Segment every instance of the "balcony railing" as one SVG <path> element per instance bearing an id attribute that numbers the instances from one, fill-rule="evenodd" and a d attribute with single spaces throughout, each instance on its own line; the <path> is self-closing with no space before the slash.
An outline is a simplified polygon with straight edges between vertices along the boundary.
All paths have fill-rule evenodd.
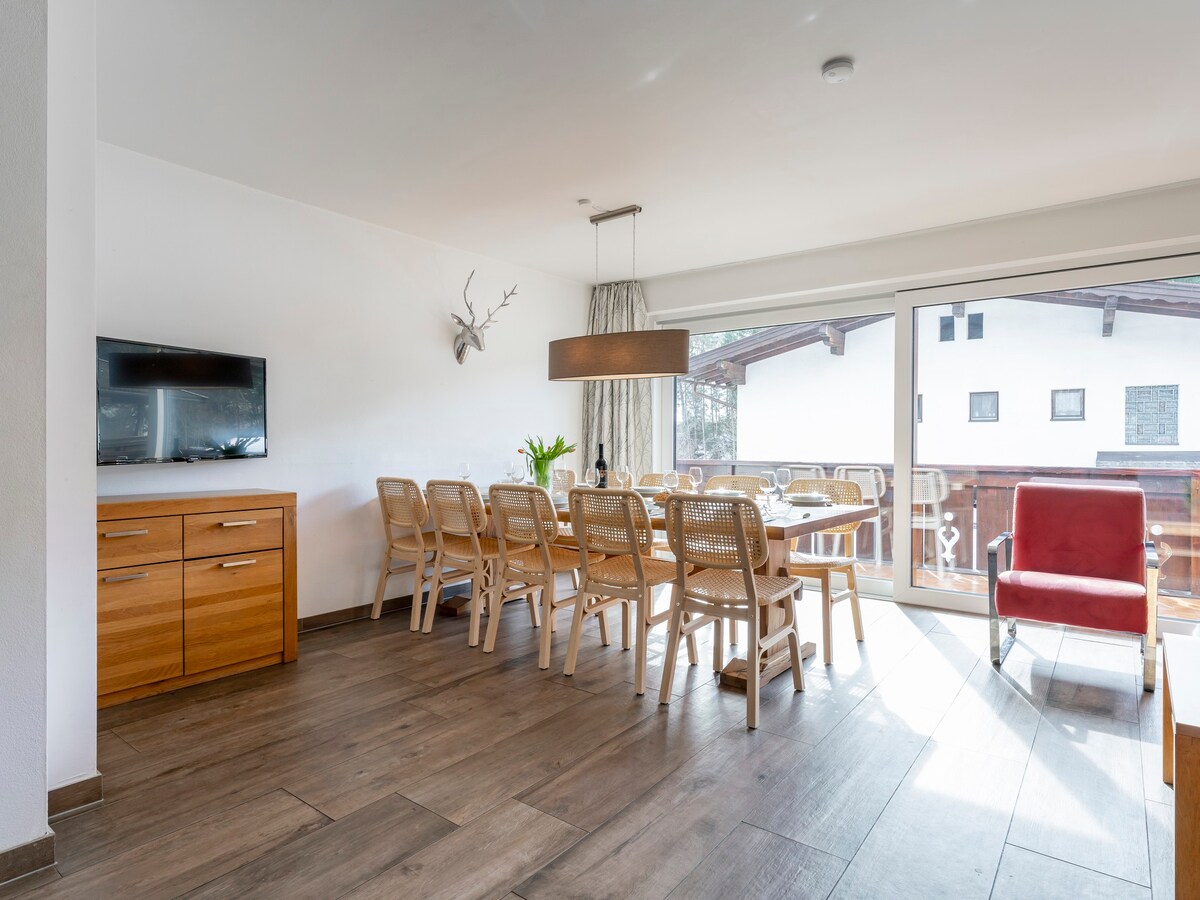
<path id="1" fill-rule="evenodd" d="M 1011 526 L 1014 489 L 1018 483 L 1038 478 L 1129 482 L 1138 484 L 1146 494 L 1148 523 L 1163 563 L 1160 579 L 1161 614 L 1195 620 L 1200 618 L 1200 471 L 1159 469 L 968 466 L 954 465 L 927 466 L 922 462 L 922 468 L 939 468 L 945 475 L 950 489 L 940 508 L 943 513 L 950 513 L 961 535 L 953 550 L 954 560 L 947 568 L 954 582 L 953 589 L 986 594 L 986 543 Z M 867 465 L 861 461 L 779 460 L 680 460 L 676 463 L 680 472 L 699 466 L 706 477 L 718 474 L 755 474 L 785 466 L 822 465 L 831 478 L 837 465 Z M 865 529 L 857 545 L 857 555 L 866 565 L 874 561 L 874 529 Z M 875 462 L 885 472 L 888 488 L 880 504 L 886 511 L 893 506 L 893 465 Z M 891 521 L 880 529 L 883 560 L 891 560 Z M 932 566 L 932 557 L 915 559 L 915 566 L 924 570 Z M 917 583 L 935 587 L 937 579 L 922 576 Z"/>

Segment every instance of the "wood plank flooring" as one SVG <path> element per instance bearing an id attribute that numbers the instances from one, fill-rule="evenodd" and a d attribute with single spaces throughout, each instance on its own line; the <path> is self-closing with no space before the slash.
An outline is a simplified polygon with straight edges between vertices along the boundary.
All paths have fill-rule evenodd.
<path id="1" fill-rule="evenodd" d="M 55 868 L 0 887 L 0 897 L 512 898 L 631 897 L 1003 898 L 1173 896 L 1173 793 L 1159 779 L 1161 698 L 1142 693 L 1136 645 L 1125 638 L 1024 625 L 1002 671 L 989 664 L 984 619 L 865 600 L 866 642 L 855 643 L 846 604 L 835 610 L 833 667 L 806 662 L 806 691 L 797 695 L 786 677 L 764 686 L 759 730 L 746 730 L 744 695 L 716 684 L 704 634 L 697 668 L 681 662 L 672 705 L 656 703 L 664 640 L 654 635 L 647 695 L 633 695 L 633 654 L 600 645 L 594 622 L 582 645 L 576 676 L 562 676 L 569 617 L 562 614 L 549 671 L 537 670 L 537 635 L 524 614 L 505 615 L 495 654 L 466 647 L 466 619 L 437 619 L 433 635 L 411 634 L 406 611 L 302 635 L 300 661 L 100 711 L 98 743 L 106 797 L 103 806 L 55 822 L 59 855 Z M 802 631 L 820 640 L 818 604 L 811 595 L 802 604 Z"/>

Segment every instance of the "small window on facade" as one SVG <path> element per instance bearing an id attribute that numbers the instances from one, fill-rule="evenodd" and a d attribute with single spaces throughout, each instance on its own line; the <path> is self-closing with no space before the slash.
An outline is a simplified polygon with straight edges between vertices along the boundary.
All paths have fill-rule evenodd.
<path id="1" fill-rule="evenodd" d="M 1051 420 L 1062 420 L 1067 421 L 1084 419 L 1084 389 L 1063 389 L 1051 391 Z"/>
<path id="2" fill-rule="evenodd" d="M 970 397 L 970 422 L 993 422 L 998 421 L 998 392 L 971 392 Z"/>
<path id="3" fill-rule="evenodd" d="M 1125 443 L 1136 445 L 1178 445 L 1178 411 L 1179 385 L 1126 386 L 1125 411 Z"/>
<path id="4" fill-rule="evenodd" d="M 942 316 L 940 319 L 940 333 L 939 340 L 943 342 L 955 340 L 955 318 L 952 316 Z"/>
<path id="5" fill-rule="evenodd" d="M 923 394 L 917 394 L 915 411 L 916 415 L 916 422 L 920 424 L 923 420 Z"/>
<path id="6" fill-rule="evenodd" d="M 970 340 L 982 339 L 983 335 L 983 313 L 970 313 L 967 317 L 967 339 Z"/>

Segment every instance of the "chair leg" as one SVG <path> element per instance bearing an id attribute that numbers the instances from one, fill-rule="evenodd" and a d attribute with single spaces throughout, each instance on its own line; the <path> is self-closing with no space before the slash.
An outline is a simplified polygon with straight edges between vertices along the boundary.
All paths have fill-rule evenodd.
<path id="1" fill-rule="evenodd" d="M 377 620 L 380 616 L 387 583 L 390 572 L 390 553 L 385 552 L 377 584 L 377 588 L 371 614 L 371 620 Z"/>
<path id="2" fill-rule="evenodd" d="M 748 655 L 746 675 L 747 711 L 747 728 L 756 729 L 758 722 L 761 674 L 760 661 L 762 651 L 760 646 L 757 625 L 757 621 L 751 620 L 749 627 L 751 631 L 748 641 L 751 651 Z"/>
<path id="3" fill-rule="evenodd" d="M 478 646 L 479 642 L 480 624 L 484 599 L 483 592 L 480 584 L 481 576 L 477 573 L 476 577 L 472 579 L 472 590 L 470 603 L 469 646 L 474 647 Z M 489 632 L 491 631 L 489 621 Z"/>
<path id="4" fill-rule="evenodd" d="M 798 624 L 798 617 L 796 608 L 801 598 L 802 588 L 792 597 L 788 598 L 787 602 L 791 609 L 791 622 L 787 640 L 789 648 L 794 689 L 798 691 L 804 691 L 803 668 L 803 662 Z"/>
<path id="5" fill-rule="evenodd" d="M 668 640 L 664 659 L 662 679 L 660 689 L 660 704 L 666 704 L 670 702 L 680 635 L 683 625 L 684 612 L 682 606 L 682 599 L 673 597 L 672 604 L 672 611 L 668 626 Z"/>
<path id="6" fill-rule="evenodd" d="M 541 634 L 538 668 L 544 670 L 549 668 L 551 649 L 551 644 L 554 631 L 555 595 L 555 585 L 553 576 L 550 577 L 540 593 L 543 610 L 543 620 L 550 618 L 549 627 L 543 627 Z"/>
<path id="7" fill-rule="evenodd" d="M 646 670 L 647 666 L 649 626 L 642 610 L 638 609 L 637 642 L 635 648 L 635 693 L 640 696 L 645 693 Z"/>
<path id="8" fill-rule="evenodd" d="M 847 586 L 851 593 L 849 598 L 852 612 L 853 624 L 856 640 L 861 643 L 864 639 L 864 632 L 859 597 L 857 589 L 857 579 L 856 564 L 852 564 L 846 572 Z"/>
<path id="9" fill-rule="evenodd" d="M 578 594 L 575 602 L 564 670 L 564 675 L 568 676 L 573 675 L 576 666 L 578 650 L 584 623 L 587 595 Z"/>
<path id="10" fill-rule="evenodd" d="M 729 620 L 729 639 L 730 646 L 736 646 L 738 643 L 739 628 L 737 620 Z"/>
<path id="11" fill-rule="evenodd" d="M 724 659 L 723 628 L 724 620 L 717 618 L 713 625 L 713 672 L 720 673 L 724 666 Z M 731 628 L 734 620 L 730 620 Z"/>
<path id="12" fill-rule="evenodd" d="M 532 592 L 526 595 L 532 627 L 536 628 L 540 627 L 540 615 L 537 600 Z"/>
<path id="13" fill-rule="evenodd" d="M 424 614 L 423 633 L 427 634 L 431 633 L 434 618 L 438 601 L 442 591 L 441 572 L 441 567 L 435 562 L 433 575 Z"/>
<path id="14" fill-rule="evenodd" d="M 598 620 L 599 630 L 602 646 L 609 646 L 611 642 L 609 633 L 607 615 L 607 609 L 603 609 L 596 613 Z"/>
<path id="15" fill-rule="evenodd" d="M 832 665 L 832 620 L 833 610 L 832 606 L 830 574 L 828 570 L 822 570 L 819 577 L 822 598 L 823 657 L 825 665 Z"/>
<path id="16" fill-rule="evenodd" d="M 421 629 L 422 606 L 424 587 L 427 581 L 423 568 L 423 561 L 417 564 L 422 567 L 417 573 L 414 585 L 410 622 L 410 632 L 417 632 Z"/>
<path id="17" fill-rule="evenodd" d="M 492 588 L 491 612 L 489 618 L 483 649 L 485 653 L 493 652 L 498 632 L 499 624 L 504 604 L 503 590 L 503 582 L 497 581 Z"/>
<path id="18" fill-rule="evenodd" d="M 1156 688 L 1156 672 L 1157 640 L 1149 635 L 1142 635 L 1143 676 L 1143 687 L 1145 692 L 1154 692 Z"/>
<path id="19" fill-rule="evenodd" d="M 685 635 L 685 641 L 687 648 L 689 665 L 693 666 L 698 663 L 698 656 L 697 643 L 694 632 Z M 689 613 L 685 613 L 685 622 L 690 623 L 693 616 Z"/>
<path id="20" fill-rule="evenodd" d="M 634 611 L 633 601 L 626 599 L 621 604 L 622 626 L 622 647 L 625 651 L 631 649 L 632 644 L 631 640 L 632 634 L 632 618 Z"/>
<path id="21" fill-rule="evenodd" d="M 551 589 L 550 600 L 549 604 L 546 601 L 546 594 L 544 588 L 539 594 L 540 602 L 543 610 L 542 615 L 543 620 L 549 622 L 549 630 L 552 634 L 557 631 L 557 620 L 555 614 L 556 609 L 554 605 L 554 591 Z M 551 585 L 553 585 L 553 577 L 551 577 Z"/>

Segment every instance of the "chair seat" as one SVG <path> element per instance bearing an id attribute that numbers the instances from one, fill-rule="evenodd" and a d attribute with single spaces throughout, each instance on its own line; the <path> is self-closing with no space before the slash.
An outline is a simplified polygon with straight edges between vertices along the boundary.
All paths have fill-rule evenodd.
<path id="1" fill-rule="evenodd" d="M 707 569 L 687 578 L 687 595 L 711 602 L 747 604 L 744 576 L 740 572 L 715 569 Z M 789 596 L 797 591 L 803 582 L 799 578 L 776 576 L 753 575 L 760 606 L 771 603 Z"/>
<path id="2" fill-rule="evenodd" d="M 632 555 L 625 554 L 607 558 L 595 564 L 589 563 L 588 573 L 589 581 L 619 587 L 637 587 L 636 573 Z M 643 555 L 642 565 L 646 586 L 656 586 L 672 581 L 676 575 L 676 562 Z"/>
<path id="3" fill-rule="evenodd" d="M 1094 577 L 1025 571 L 1009 571 L 998 575 L 996 590 L 996 605 L 999 615 L 1073 626 L 1146 634 L 1148 613 L 1145 588 L 1142 584 Z"/>
<path id="4" fill-rule="evenodd" d="M 794 551 L 790 553 L 789 564 L 796 567 L 837 569 L 850 567 L 856 563 L 855 558 L 826 556 L 815 554 Z"/>
<path id="5" fill-rule="evenodd" d="M 443 540 L 443 556 L 459 560 L 471 561 L 475 558 L 471 538 L 465 537 L 446 535 Z M 499 545 L 497 539 L 483 536 L 478 538 L 483 560 L 495 559 L 499 557 Z"/>
<path id="6" fill-rule="evenodd" d="M 542 552 L 534 546 L 515 553 L 508 553 L 508 570 L 520 573 L 537 574 L 544 574 L 544 562 Z M 580 568 L 581 561 L 578 550 L 551 544 L 549 548 L 551 565 L 554 573 L 568 572 Z M 588 554 L 589 566 L 604 559 L 601 554 Z"/>
<path id="7" fill-rule="evenodd" d="M 554 542 L 554 545 L 578 550 L 578 541 L 577 537 L 573 532 L 570 525 L 560 524 L 558 535 Z"/>
<path id="8" fill-rule="evenodd" d="M 403 534 L 393 538 L 390 545 L 390 549 L 394 552 L 410 555 L 414 555 L 422 551 L 429 552 L 434 549 L 434 541 L 432 536 L 425 542 L 423 546 L 418 544 L 416 536 L 411 534 Z"/>

